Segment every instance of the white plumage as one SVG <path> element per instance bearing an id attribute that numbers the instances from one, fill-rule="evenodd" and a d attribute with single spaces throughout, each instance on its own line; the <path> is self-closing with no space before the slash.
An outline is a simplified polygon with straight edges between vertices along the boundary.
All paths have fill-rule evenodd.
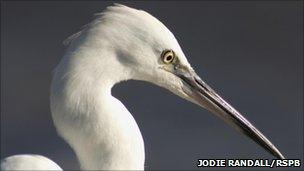
<path id="1" fill-rule="evenodd" d="M 179 96 L 195 103 L 214 113 L 244 132 L 276 156 L 283 157 L 275 147 L 265 137 L 234 109 L 220 97 L 196 75 L 188 62 L 177 41 L 171 32 L 158 20 L 146 12 L 121 5 L 110 6 L 92 22 L 81 31 L 70 37 L 66 43 L 70 44 L 63 58 L 55 70 L 51 88 L 51 110 L 54 123 L 58 132 L 74 150 L 79 160 L 81 168 L 85 170 L 91 169 L 108 170 L 143 170 L 145 159 L 144 143 L 138 125 L 130 113 L 120 101 L 111 95 L 111 88 L 117 83 L 130 79 L 147 81 L 167 89 Z M 44 157 L 33 155 L 18 155 L 4 159 L 0 167 L 4 170 L 17 169 L 34 169 L 45 170 L 49 169 L 54 170 L 61 169 L 55 163 Z M 168 50 L 172 51 L 174 62 L 163 61 L 163 53 Z"/>
<path id="2" fill-rule="evenodd" d="M 15 155 L 6 158 L 2 161 L 1 162 L 1 170 L 62 170 L 56 163 L 49 159 L 43 156 L 39 155 Z"/>

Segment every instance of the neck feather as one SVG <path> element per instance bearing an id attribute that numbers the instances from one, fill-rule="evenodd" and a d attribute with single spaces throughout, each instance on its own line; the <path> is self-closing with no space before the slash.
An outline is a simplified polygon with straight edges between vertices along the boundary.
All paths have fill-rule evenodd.
<path id="1" fill-rule="evenodd" d="M 83 169 L 101 169 L 112 170 L 123 169 L 142 170 L 144 167 L 144 146 L 142 137 L 139 129 L 133 117 L 121 102 L 111 95 L 111 89 L 115 83 L 132 78 L 130 72 L 116 61 L 114 54 L 103 54 L 102 50 L 92 49 L 79 48 L 71 53 L 67 52 L 58 66 L 57 66 L 52 83 L 51 94 L 51 107 L 54 123 L 58 132 L 69 144 L 75 152 Z M 100 57 L 105 56 L 105 58 Z"/>

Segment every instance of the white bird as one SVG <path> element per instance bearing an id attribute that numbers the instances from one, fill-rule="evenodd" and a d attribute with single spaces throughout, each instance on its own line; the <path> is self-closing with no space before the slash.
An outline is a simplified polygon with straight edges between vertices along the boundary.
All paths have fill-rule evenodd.
<path id="1" fill-rule="evenodd" d="M 87 170 L 93 169 L 106 170 L 144 170 L 145 157 L 144 142 L 139 128 L 133 117 L 124 105 L 117 99 L 111 95 L 111 88 L 117 83 L 131 79 L 146 81 L 167 89 L 175 94 L 200 106 L 212 112 L 242 133 L 248 136 L 272 154 L 278 158 L 284 158 L 277 148 L 259 131 L 248 121 L 204 82 L 200 79 L 188 62 L 182 50 L 174 36 L 165 25 L 145 11 L 138 10 L 121 5 L 110 6 L 92 22 L 68 39 L 70 44 L 63 58 L 55 70 L 51 88 L 51 110 L 54 123 L 59 134 L 72 148 L 76 154 L 82 169 Z M 3 160 L 1 164 L 1 170 L 21 169 L 26 170 L 57 170 L 62 169 L 49 159 L 40 156 L 28 155 L 16 155 Z"/>

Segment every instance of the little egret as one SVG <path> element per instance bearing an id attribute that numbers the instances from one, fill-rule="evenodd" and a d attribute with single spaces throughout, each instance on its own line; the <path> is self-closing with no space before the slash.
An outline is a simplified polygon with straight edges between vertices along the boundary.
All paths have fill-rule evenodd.
<path id="1" fill-rule="evenodd" d="M 274 145 L 257 129 L 236 110 L 224 100 L 198 76 L 188 62 L 182 50 L 174 36 L 165 25 L 145 11 L 135 9 L 122 5 L 117 4 L 108 8 L 89 24 L 83 27 L 81 31 L 71 36 L 66 43 L 70 45 L 65 54 L 55 70 L 51 87 L 51 110 L 54 123 L 58 133 L 74 150 L 80 163 L 81 168 L 85 170 L 95 169 L 108 170 L 144 170 L 145 157 L 144 142 L 139 128 L 133 117 L 124 105 L 117 99 L 111 95 L 111 88 L 119 82 L 132 79 L 146 81 L 167 89 L 177 95 L 202 107 L 213 113 L 233 127 L 253 140 L 277 158 L 284 159 L 284 157 Z M 62 169 L 53 162 L 45 157 L 33 155 L 16 155 L 4 159 L 1 163 L 1 170 L 27 169 L 56 170 Z"/>

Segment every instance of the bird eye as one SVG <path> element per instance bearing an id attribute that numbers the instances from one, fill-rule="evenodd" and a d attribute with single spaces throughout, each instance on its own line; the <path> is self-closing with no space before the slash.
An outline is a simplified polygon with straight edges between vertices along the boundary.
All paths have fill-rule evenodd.
<path id="1" fill-rule="evenodd" d="M 169 64 L 173 62 L 175 57 L 175 55 L 173 51 L 171 50 L 165 50 L 162 54 L 162 58 L 164 63 L 167 64 Z"/>

